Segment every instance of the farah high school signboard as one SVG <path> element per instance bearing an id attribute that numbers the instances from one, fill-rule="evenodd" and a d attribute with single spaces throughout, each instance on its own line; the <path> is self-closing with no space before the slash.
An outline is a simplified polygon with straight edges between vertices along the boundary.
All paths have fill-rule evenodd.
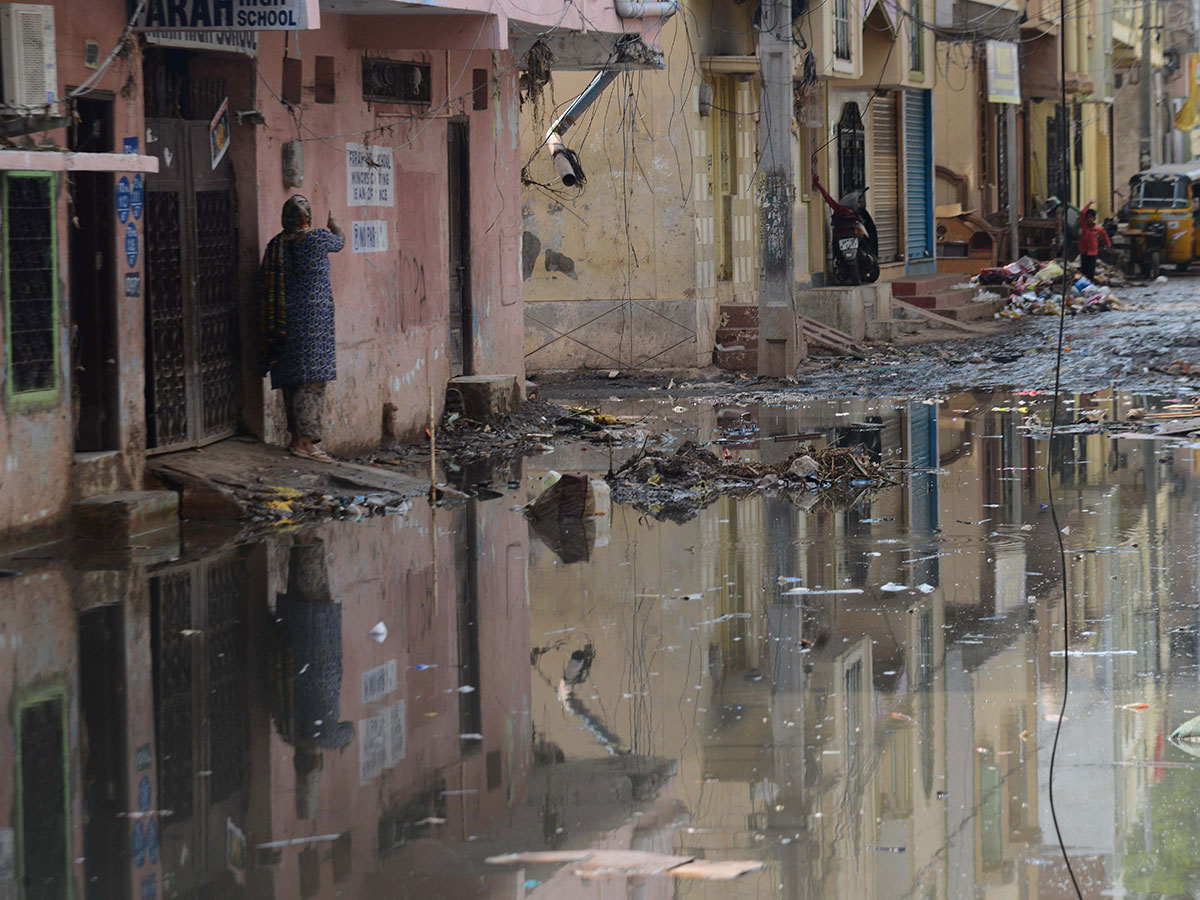
<path id="1" fill-rule="evenodd" d="M 318 29 L 320 25 L 319 0 L 146 0 L 143 12 L 135 26 L 138 31 L 231 31 L 304 30 Z"/>

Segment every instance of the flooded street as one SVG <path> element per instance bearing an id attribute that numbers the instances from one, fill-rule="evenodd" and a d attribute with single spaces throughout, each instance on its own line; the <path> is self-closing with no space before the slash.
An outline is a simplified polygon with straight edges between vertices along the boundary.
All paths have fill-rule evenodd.
<path id="1" fill-rule="evenodd" d="M 961 392 L 935 402 L 871 401 L 774 407 L 670 406 L 662 401 L 630 401 L 615 411 L 653 416 L 674 440 L 723 438 L 731 454 L 766 459 L 795 449 L 774 435 L 864 433 L 881 457 L 927 470 L 842 509 L 779 494 L 716 498 L 678 525 L 619 504 L 585 531 L 581 560 L 566 564 L 521 515 L 549 471 L 606 473 L 608 452 L 577 442 L 497 471 L 460 472 L 460 487 L 487 479 L 497 496 L 433 510 L 422 499 L 398 513 L 227 545 L 216 528 L 186 527 L 181 547 L 131 547 L 121 559 L 48 548 L 6 560 L 0 638 L 4 694 L 17 722 L 15 745 L 0 749 L 14 778 L 0 796 L 13 827 L 0 831 L 0 872 L 13 896 L 143 897 L 350 898 L 861 898 L 1066 897 L 1070 889 L 1053 834 L 1046 792 L 1051 741 L 1062 694 L 1062 586 L 1043 467 L 1049 457 L 1068 553 L 1072 687 L 1055 776 L 1059 820 L 1086 897 L 1188 896 L 1200 886 L 1200 764 L 1167 737 L 1199 712 L 1196 452 L 1163 441 L 1070 434 L 1051 446 L 1020 428 L 1030 410 L 1048 416 L 1048 398 Z M 691 858 L 762 863 L 732 882 L 641 875 L 583 880 L 572 863 L 501 867 L 484 859 L 508 852 L 581 849 L 637 849 Z M 1120 411 L 1147 398 L 1076 395 L 1072 403 Z"/>

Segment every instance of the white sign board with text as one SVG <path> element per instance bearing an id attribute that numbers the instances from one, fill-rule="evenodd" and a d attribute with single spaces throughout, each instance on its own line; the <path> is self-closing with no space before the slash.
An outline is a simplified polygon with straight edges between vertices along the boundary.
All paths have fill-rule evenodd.
<path id="1" fill-rule="evenodd" d="M 362 144 L 346 143 L 347 169 L 347 201 L 349 206 L 394 206 L 395 198 L 394 190 L 393 151 L 388 147 L 366 146 Z"/>
<path id="2" fill-rule="evenodd" d="M 383 220 L 369 220 L 365 221 L 353 221 L 352 226 L 352 247 L 354 253 L 361 253 L 384 252 L 388 251 L 388 223 Z"/>
<path id="3" fill-rule="evenodd" d="M 214 31 L 306 30 L 320 28 L 319 0 L 147 0 L 141 15 L 133 24 L 136 31 L 170 31 L 191 30 Z"/>

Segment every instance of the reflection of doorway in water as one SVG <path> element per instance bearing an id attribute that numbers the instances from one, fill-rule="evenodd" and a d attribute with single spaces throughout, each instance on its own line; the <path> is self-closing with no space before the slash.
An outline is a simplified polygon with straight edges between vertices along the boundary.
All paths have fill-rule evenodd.
<path id="1" fill-rule="evenodd" d="M 209 854 L 207 836 L 229 819 L 244 820 L 249 784 L 249 750 L 250 746 L 248 572 L 243 554 L 233 551 L 198 561 L 158 569 L 150 580 L 150 618 L 155 718 L 157 785 L 155 808 L 173 811 L 158 821 L 164 884 L 169 880 L 180 895 L 191 893 L 235 898 L 244 895 L 244 886 L 237 886 L 223 854 Z"/>
<path id="2" fill-rule="evenodd" d="M 455 543 L 455 589 L 457 632 L 458 685 L 473 687 L 472 691 L 459 693 L 459 735 L 477 735 L 482 731 L 480 642 L 479 637 L 479 588 L 478 553 L 479 537 L 474 503 L 459 508 L 456 512 L 455 530 L 460 538 Z M 459 738 L 463 755 L 478 752 L 482 743 L 473 737 Z"/>
<path id="3" fill-rule="evenodd" d="M 80 707 L 82 724 L 87 737 L 82 765 L 85 824 L 83 831 L 84 882 L 95 896 L 124 900 L 129 897 L 130 871 L 128 832 L 123 816 L 129 796 L 125 731 L 127 712 L 124 700 L 126 688 L 124 624 L 123 606 L 114 604 L 102 606 L 80 613 L 78 622 Z"/>

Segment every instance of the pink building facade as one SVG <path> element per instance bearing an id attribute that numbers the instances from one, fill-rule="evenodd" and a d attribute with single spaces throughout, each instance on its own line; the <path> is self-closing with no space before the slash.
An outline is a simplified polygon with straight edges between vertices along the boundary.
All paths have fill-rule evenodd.
<path id="1" fill-rule="evenodd" d="M 141 488 L 146 455 L 193 448 L 242 432 L 279 444 L 287 438 L 281 399 L 263 378 L 257 352 L 256 276 L 262 251 L 279 228 L 280 206 L 295 192 L 310 198 L 318 226 L 332 213 L 346 230 L 346 248 L 331 258 L 339 377 L 329 386 L 325 445 L 337 455 L 368 451 L 384 438 L 421 439 L 454 374 L 524 376 L 521 258 L 520 78 L 524 55 L 536 40 L 551 48 L 556 66 L 583 69 L 605 67 L 619 38 L 641 34 L 649 20 L 619 17 L 609 2 L 447 0 L 418 6 L 386 0 L 293 0 L 275 5 L 301 26 L 287 31 L 127 30 L 129 7 L 119 0 L 98 0 L 82 18 L 67 0 L 37 6 L 0 3 L 37 20 L 48 37 L 38 49 L 50 67 L 44 84 L 22 86 L 52 106 L 0 109 L 0 124 L 28 150 L 0 152 L 0 175 L 8 186 L 2 239 L 13 264 L 4 275 L 3 408 L 0 418 L 0 535 L 15 544 L 60 528 L 72 502 L 116 490 Z M 147 2 L 134 22 L 155 27 L 264 21 L 253 0 Z M 18 251 L 37 243 L 25 272 Z"/>

